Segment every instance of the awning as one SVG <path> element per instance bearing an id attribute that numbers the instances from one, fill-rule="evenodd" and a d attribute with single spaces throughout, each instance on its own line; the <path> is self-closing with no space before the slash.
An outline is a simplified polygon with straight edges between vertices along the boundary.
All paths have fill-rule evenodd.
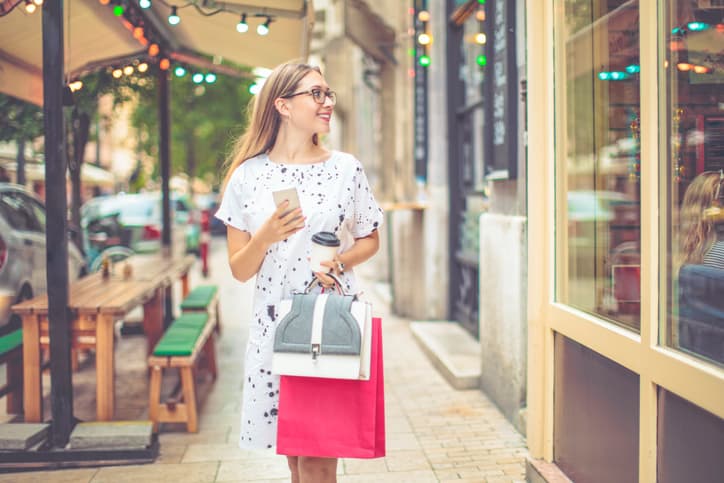
<path id="1" fill-rule="evenodd" d="M 84 163 L 81 167 L 81 179 L 84 186 L 95 186 L 109 188 L 115 188 L 116 179 L 114 175 L 110 172 L 97 166 L 88 163 Z M 45 181 L 45 166 L 41 163 L 31 162 L 25 164 L 25 174 L 27 182 L 41 181 Z M 12 176 L 12 178 L 16 178 L 17 164 L 14 160 L 2 164 Z"/>
<path id="2" fill-rule="evenodd" d="M 179 3 L 186 6 L 177 11 L 181 21 L 176 27 L 168 24 L 169 2 L 153 1 L 150 9 L 142 10 L 133 4 L 140 14 L 138 21 L 146 24 L 161 36 L 170 59 L 224 72 L 226 66 L 213 63 L 210 58 L 250 67 L 272 67 L 287 60 L 307 58 L 313 23 L 313 8 L 311 0 L 229 0 L 210 2 L 198 1 Z M 70 78 L 83 72 L 109 65 L 123 65 L 124 61 L 147 55 L 147 47 L 134 37 L 129 24 L 113 14 L 114 1 L 104 6 L 97 0 L 66 0 L 64 9 L 65 27 L 65 70 Z M 28 15 L 21 3 L 0 19 L 0 91 L 38 105 L 42 105 L 42 48 L 41 11 Z M 265 21 L 271 19 L 267 36 L 258 35 L 255 28 Z M 245 13 L 249 31 L 240 34 L 235 27 Z M 18 0 L 0 0 L 0 13 L 7 11 Z"/>

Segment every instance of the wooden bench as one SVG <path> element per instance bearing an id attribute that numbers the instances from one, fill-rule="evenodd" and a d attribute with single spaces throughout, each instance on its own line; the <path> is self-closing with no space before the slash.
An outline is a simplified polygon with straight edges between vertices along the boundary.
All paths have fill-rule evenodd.
<path id="1" fill-rule="evenodd" d="M 191 313 L 206 312 L 214 321 L 214 327 L 217 333 L 220 333 L 221 326 L 219 306 L 218 287 L 215 285 L 203 285 L 196 287 L 190 291 L 180 304 L 181 311 L 184 313 Z"/>
<path id="2" fill-rule="evenodd" d="M 0 364 L 6 364 L 6 382 L 4 386 L 0 387 L 0 397 L 7 395 L 6 407 L 9 414 L 21 413 L 23 409 L 23 337 L 21 328 L 15 328 L 8 331 L 0 337 Z"/>
<path id="3" fill-rule="evenodd" d="M 184 313 L 172 323 L 159 341 L 148 360 L 151 373 L 149 393 L 149 416 L 153 424 L 153 431 L 158 431 L 159 422 L 186 422 L 187 432 L 198 432 L 195 378 L 195 374 L 201 355 L 205 358 L 207 368 L 215 380 L 217 373 L 213 333 L 215 326 L 208 313 Z M 161 387 L 163 371 L 168 368 L 178 368 L 180 372 L 183 402 L 178 402 L 177 396 L 161 403 Z"/>

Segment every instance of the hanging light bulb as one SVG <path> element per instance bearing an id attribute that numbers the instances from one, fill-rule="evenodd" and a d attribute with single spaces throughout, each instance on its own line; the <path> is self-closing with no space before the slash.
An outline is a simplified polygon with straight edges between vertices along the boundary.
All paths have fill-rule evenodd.
<path id="1" fill-rule="evenodd" d="M 257 27 L 257 32 L 259 35 L 264 36 L 268 34 L 270 29 L 269 30 L 269 26 L 271 22 L 271 17 L 267 16 L 266 21 L 258 26 Z"/>
<path id="2" fill-rule="evenodd" d="M 237 25 L 236 28 L 239 33 L 245 33 L 248 31 L 249 27 L 247 21 L 247 16 L 245 12 L 241 17 L 240 21 Z"/>
<path id="3" fill-rule="evenodd" d="M 485 33 L 480 32 L 475 35 L 474 38 L 475 43 L 481 45 L 485 44 L 487 40 L 486 35 Z"/>
<path id="4" fill-rule="evenodd" d="M 177 13 L 177 8 L 178 7 L 174 6 L 171 8 L 171 12 L 168 17 L 168 23 L 173 26 L 177 25 L 179 24 L 181 20 Z"/>
<path id="5" fill-rule="evenodd" d="M 120 69 L 114 69 L 112 73 L 112 76 L 117 79 L 123 76 L 123 71 Z"/>
<path id="6" fill-rule="evenodd" d="M 127 66 L 123 68 L 123 73 L 126 75 L 131 75 L 134 71 L 134 67 L 130 65 Z"/>
<path id="7" fill-rule="evenodd" d="M 138 71 L 142 73 L 146 72 L 148 69 L 148 64 L 144 62 L 140 64 L 139 64 L 137 68 Z"/>
<path id="8" fill-rule="evenodd" d="M 217 78 L 216 74 L 214 73 L 207 73 L 205 77 L 205 82 L 211 84 L 215 82 Z"/>
<path id="9" fill-rule="evenodd" d="M 174 74 L 178 77 L 184 77 L 186 74 L 186 69 L 182 66 L 177 66 L 174 70 Z"/>
<path id="10" fill-rule="evenodd" d="M 147 9 L 151 7 L 151 0 L 139 0 L 139 4 L 140 8 L 145 9 Z"/>
<path id="11" fill-rule="evenodd" d="M 158 45 L 154 43 L 149 46 L 148 53 L 150 56 L 154 57 L 159 54 L 160 49 Z"/>
<path id="12" fill-rule="evenodd" d="M 159 64 L 159 68 L 164 71 L 169 69 L 170 65 L 170 60 L 166 58 L 164 58 L 160 60 Z"/>
<path id="13" fill-rule="evenodd" d="M 34 13 L 37 7 L 31 0 L 25 0 L 25 9 L 28 14 L 30 14 Z"/>
<path id="14" fill-rule="evenodd" d="M 197 72 L 198 73 L 194 73 L 192 77 L 192 81 L 196 84 L 199 84 L 204 81 L 204 74 Z"/>

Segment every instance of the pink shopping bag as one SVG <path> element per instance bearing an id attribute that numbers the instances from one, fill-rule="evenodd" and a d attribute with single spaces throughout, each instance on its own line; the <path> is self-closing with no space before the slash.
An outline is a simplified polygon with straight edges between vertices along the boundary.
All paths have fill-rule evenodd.
<path id="1" fill-rule="evenodd" d="M 384 382 L 382 349 L 381 318 L 372 318 L 372 340 L 370 380 L 364 381 L 288 376 L 281 376 L 277 439 L 277 453 L 282 455 L 348 458 L 375 458 L 385 456 Z"/>

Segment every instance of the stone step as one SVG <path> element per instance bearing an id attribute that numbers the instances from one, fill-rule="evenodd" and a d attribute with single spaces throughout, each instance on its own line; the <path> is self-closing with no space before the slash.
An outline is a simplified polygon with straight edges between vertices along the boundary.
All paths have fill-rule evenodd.
<path id="1" fill-rule="evenodd" d="M 19 450 L 23 451 L 39 444 L 47 438 L 50 425 L 39 423 L 2 423 L 0 426 L 0 450 Z"/>
<path id="2" fill-rule="evenodd" d="M 151 445 L 153 432 L 151 421 L 108 421 L 106 422 L 84 422 L 76 425 L 70 436 L 69 447 L 73 449 L 144 449 Z"/>
<path id="3" fill-rule="evenodd" d="M 416 321 L 410 323 L 411 332 L 423 350 L 436 368 L 454 389 L 468 389 L 479 388 L 481 373 L 481 350 L 478 342 L 456 322 L 448 321 Z"/>

